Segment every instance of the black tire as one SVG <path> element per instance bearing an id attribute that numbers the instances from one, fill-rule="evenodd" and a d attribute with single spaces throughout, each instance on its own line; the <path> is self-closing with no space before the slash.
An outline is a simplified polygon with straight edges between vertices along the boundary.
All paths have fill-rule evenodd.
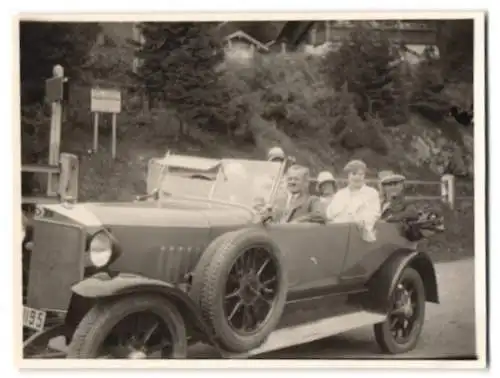
<path id="1" fill-rule="evenodd" d="M 192 282 L 191 287 L 189 291 L 189 295 L 194 302 L 199 306 L 201 306 L 201 300 L 202 290 L 205 283 L 204 276 L 205 278 L 205 273 L 212 260 L 214 255 L 230 233 L 226 233 L 221 235 L 214 239 L 204 251 L 201 256 L 197 263 L 192 275 Z"/>
<path id="2" fill-rule="evenodd" d="M 285 265 L 281 252 L 264 231 L 256 229 L 245 229 L 225 234 L 223 240 L 213 254 L 210 262 L 206 267 L 202 278 L 203 282 L 200 299 L 202 314 L 212 328 L 217 339 L 226 350 L 238 353 L 246 352 L 261 345 L 267 337 L 276 327 L 281 317 L 286 302 L 287 288 Z M 228 276 L 237 259 L 251 247 L 259 247 L 267 254 L 273 263 L 272 267 L 276 270 L 276 287 L 270 308 L 265 318 L 254 331 L 245 333 L 237 332 L 228 322 L 223 304 Z"/>
<path id="3" fill-rule="evenodd" d="M 408 352 L 414 349 L 418 342 L 421 334 L 425 318 L 425 303 L 426 305 L 425 288 L 422 279 L 419 273 L 412 268 L 406 268 L 401 275 L 397 283 L 406 282 L 410 282 L 415 289 L 416 297 L 416 308 L 417 316 L 409 336 L 407 337 L 407 341 L 401 343 L 395 340 L 391 330 L 391 320 L 389 316 L 385 322 L 374 325 L 375 340 L 384 353 L 393 354 L 399 354 Z M 391 302 L 391 309 L 393 305 Z"/>
<path id="4" fill-rule="evenodd" d="M 82 359 L 94 359 L 99 357 L 98 354 L 101 346 L 108 335 L 119 322 L 129 315 L 140 312 L 147 311 L 151 312 L 160 317 L 164 322 L 172 336 L 172 350 L 170 358 L 180 359 L 187 357 L 187 340 L 185 323 L 176 306 L 161 296 L 157 295 L 131 295 L 113 300 L 105 301 L 97 304 L 86 314 L 77 327 L 74 333 L 70 344 L 68 350 L 67 358 Z"/>

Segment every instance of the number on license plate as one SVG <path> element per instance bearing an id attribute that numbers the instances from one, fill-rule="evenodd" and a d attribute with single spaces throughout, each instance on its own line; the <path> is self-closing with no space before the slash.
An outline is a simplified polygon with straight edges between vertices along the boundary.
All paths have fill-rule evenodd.
<path id="1" fill-rule="evenodd" d="M 46 317 L 46 312 L 34 309 L 27 307 L 23 307 L 23 326 L 38 331 L 42 331 L 44 328 Z"/>

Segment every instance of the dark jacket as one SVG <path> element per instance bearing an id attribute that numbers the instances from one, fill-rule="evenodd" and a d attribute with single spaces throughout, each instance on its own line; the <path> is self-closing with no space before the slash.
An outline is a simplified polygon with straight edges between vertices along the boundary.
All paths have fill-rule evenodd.
<path id="1" fill-rule="evenodd" d="M 381 215 L 381 219 L 393 223 L 400 223 L 400 231 L 403 237 L 410 241 L 415 242 L 423 238 L 419 225 L 412 224 L 412 220 L 416 221 L 419 217 L 419 211 L 414 201 L 407 200 L 404 196 L 400 196 L 389 201 L 382 203 Z"/>
<path id="2" fill-rule="evenodd" d="M 287 223 L 295 221 L 319 218 L 325 218 L 322 214 L 320 201 L 317 196 L 312 196 L 306 193 L 299 196 L 291 205 L 289 209 L 286 208 L 288 197 L 288 193 L 277 198 L 273 211 L 273 215 L 272 217 L 274 222 L 283 223 Z"/>
<path id="3" fill-rule="evenodd" d="M 414 201 L 411 201 L 405 198 L 405 196 L 400 196 L 388 201 L 383 202 L 381 206 L 381 219 L 390 222 L 398 222 L 409 218 L 413 218 L 417 219 L 419 215 L 419 212 Z"/>

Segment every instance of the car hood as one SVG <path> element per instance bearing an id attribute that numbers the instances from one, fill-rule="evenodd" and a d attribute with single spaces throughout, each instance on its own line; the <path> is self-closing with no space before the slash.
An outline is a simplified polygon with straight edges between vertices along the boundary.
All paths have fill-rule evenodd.
<path id="1" fill-rule="evenodd" d="M 212 204 L 208 202 L 180 200 L 171 200 L 160 203 L 154 201 L 130 202 L 84 203 L 71 205 L 61 204 L 43 206 L 57 218 L 65 218 L 88 227 L 113 226 L 129 226 L 138 225 L 142 226 L 163 227 L 169 226 L 176 227 L 204 227 L 246 224 L 252 221 L 252 214 L 248 210 L 236 206 L 220 204 Z"/>

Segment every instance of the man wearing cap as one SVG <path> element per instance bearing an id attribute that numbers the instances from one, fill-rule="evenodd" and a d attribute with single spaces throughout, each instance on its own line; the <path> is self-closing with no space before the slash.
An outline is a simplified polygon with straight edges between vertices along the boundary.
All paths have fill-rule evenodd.
<path id="1" fill-rule="evenodd" d="M 331 172 L 327 171 L 323 171 L 318 174 L 317 180 L 317 190 L 320 196 L 320 202 L 325 212 L 328 206 L 331 202 L 335 193 L 336 189 L 336 182 L 334 177 Z"/>
<path id="2" fill-rule="evenodd" d="M 392 172 L 394 171 L 386 170 L 380 172 L 378 176 L 380 186 L 381 198 L 381 217 L 383 220 L 394 221 L 399 221 L 407 217 L 413 216 L 417 216 L 418 212 L 410 206 L 410 202 L 406 200 L 404 194 L 405 176 Z"/>
<path id="3" fill-rule="evenodd" d="M 319 198 L 309 194 L 309 183 L 310 173 L 308 168 L 300 165 L 292 165 L 287 172 L 287 193 L 283 193 L 277 197 L 274 208 L 272 211 L 272 220 L 278 223 L 285 223 L 302 221 L 316 217 L 320 217 L 324 218 L 322 215 Z"/>
<path id="4" fill-rule="evenodd" d="M 347 223 L 354 222 L 358 224 L 372 236 L 368 238 L 373 239 L 372 231 L 375 223 L 380 217 L 380 199 L 378 191 L 366 185 L 365 180 L 365 176 L 367 168 L 365 163 L 360 160 L 352 160 L 344 167 L 344 171 L 347 173 L 348 183 L 347 187 L 339 190 L 334 196 L 326 211 L 328 219 L 332 222 L 337 223 Z"/>
<path id="5" fill-rule="evenodd" d="M 382 200 L 382 206 L 381 219 L 390 222 L 401 222 L 403 235 L 409 240 L 417 243 L 421 238 L 430 236 L 437 232 L 441 232 L 444 230 L 443 217 L 438 212 L 430 210 L 424 211 L 416 203 L 405 198 L 404 192 L 405 176 L 389 171 L 382 171 L 378 174 Z"/>

